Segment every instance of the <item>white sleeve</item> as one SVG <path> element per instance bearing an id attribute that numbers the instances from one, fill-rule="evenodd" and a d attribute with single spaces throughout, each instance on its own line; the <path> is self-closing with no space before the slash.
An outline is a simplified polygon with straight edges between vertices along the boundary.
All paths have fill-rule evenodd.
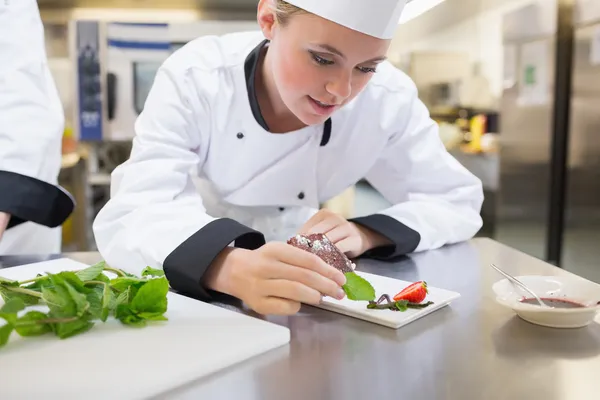
<path id="1" fill-rule="evenodd" d="M 58 94 L 47 63 L 43 27 L 36 0 L 2 0 L 0 4 L 0 211 L 10 214 L 9 229 L 24 222 L 32 222 L 51 227 L 56 227 L 63 223 L 73 210 L 74 203 L 70 195 L 57 185 L 61 162 L 61 150 L 64 125 L 64 115 Z"/>
<path id="2" fill-rule="evenodd" d="M 382 234 L 394 242 L 394 246 L 376 250 L 366 254 L 379 258 L 388 258 L 415 252 L 434 249 L 450 244 L 471 239 L 483 225 L 480 212 L 483 201 L 483 190 L 481 181 L 467 170 L 453 157 L 446 150 L 439 136 L 437 124 L 430 118 L 427 108 L 418 98 L 416 87 L 412 86 L 408 100 L 400 100 L 392 105 L 401 107 L 396 114 L 397 130 L 392 134 L 383 152 L 368 174 L 366 178 L 393 206 L 374 215 L 355 219 L 354 222 L 362 224 Z"/>
<path id="3" fill-rule="evenodd" d="M 176 68 L 170 70 L 167 66 L 169 60 L 159 70 L 142 112 L 136 121 L 132 152 L 129 160 L 114 170 L 112 177 L 111 198 L 95 219 L 93 227 L 98 248 L 107 263 L 118 268 L 138 270 L 146 266 L 164 269 L 172 287 L 176 290 L 198 297 L 206 297 L 207 293 L 201 286 L 202 276 L 218 253 L 234 241 L 238 247 L 256 248 L 264 244 L 264 236 L 230 219 L 216 219 L 207 214 L 201 197 L 192 180 L 192 175 L 202 168 L 203 158 L 207 151 L 209 132 L 202 132 L 197 122 L 208 118 L 208 110 L 187 71 Z"/>

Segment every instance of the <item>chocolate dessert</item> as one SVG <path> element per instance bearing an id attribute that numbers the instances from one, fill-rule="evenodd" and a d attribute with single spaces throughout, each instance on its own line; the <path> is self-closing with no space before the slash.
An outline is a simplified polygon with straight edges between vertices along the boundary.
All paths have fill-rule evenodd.
<path id="1" fill-rule="evenodd" d="M 310 235 L 297 235 L 289 239 L 287 243 L 293 246 L 312 253 L 318 256 L 330 265 L 344 273 L 353 272 L 356 265 L 343 253 L 323 234 L 312 234 Z"/>

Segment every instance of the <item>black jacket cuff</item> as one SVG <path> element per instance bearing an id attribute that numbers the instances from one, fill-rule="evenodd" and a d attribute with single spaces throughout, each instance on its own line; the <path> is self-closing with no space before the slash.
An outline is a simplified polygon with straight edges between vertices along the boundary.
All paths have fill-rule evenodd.
<path id="1" fill-rule="evenodd" d="M 57 227 L 64 223 L 73 211 L 75 203 L 72 197 L 62 188 L 26 175 L 0 170 L 0 211 L 11 215 L 7 228 L 8 229 L 26 222 L 31 222 L 52 228 Z"/>
<path id="2" fill-rule="evenodd" d="M 253 250 L 259 248 L 265 244 L 265 239 L 263 234 L 245 226 L 232 219 L 222 218 L 209 223 L 176 248 L 165 260 L 163 264 L 163 270 L 173 289 L 183 295 L 200 299 L 210 299 L 209 293 L 202 287 L 202 279 L 207 270 L 218 254 L 233 242 L 235 242 L 235 247 Z"/>
<path id="3" fill-rule="evenodd" d="M 367 228 L 382 235 L 391 241 L 392 245 L 376 248 L 366 252 L 361 256 L 364 258 L 370 258 L 385 261 L 393 259 L 414 252 L 420 243 L 421 237 L 419 233 L 393 218 L 389 216 L 381 214 L 373 214 L 373 215 L 351 219 L 349 221 Z"/>

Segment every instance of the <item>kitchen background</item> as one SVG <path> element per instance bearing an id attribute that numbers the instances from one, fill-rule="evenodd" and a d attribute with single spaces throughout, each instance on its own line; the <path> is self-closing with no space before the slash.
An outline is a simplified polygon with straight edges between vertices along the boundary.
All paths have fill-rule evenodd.
<path id="1" fill-rule="evenodd" d="M 543 259 L 600 283 L 600 69 L 600 0 L 413 0 L 389 51 L 389 60 L 412 77 L 432 115 L 440 124 L 440 135 L 450 153 L 484 182 L 486 200 L 482 211 L 484 226 L 479 235 L 490 237 L 533 256 Z M 64 251 L 95 250 L 90 223 L 109 197 L 110 172 L 128 157 L 135 119 L 140 112 L 158 66 L 170 53 L 195 37 L 257 28 L 255 17 L 257 0 L 38 0 L 46 29 L 47 48 L 52 71 L 60 91 L 67 119 L 61 183 L 77 196 L 77 211 L 63 227 Z M 366 182 L 361 182 L 325 205 L 347 216 L 364 215 L 388 205 Z"/>

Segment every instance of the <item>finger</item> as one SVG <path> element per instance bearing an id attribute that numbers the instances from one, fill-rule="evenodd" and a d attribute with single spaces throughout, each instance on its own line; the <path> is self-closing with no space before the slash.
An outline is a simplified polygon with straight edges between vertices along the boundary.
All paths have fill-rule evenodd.
<path id="1" fill-rule="evenodd" d="M 333 230 L 341 224 L 342 224 L 346 221 L 340 221 L 340 219 L 334 217 L 330 217 L 309 228 L 307 231 L 308 234 L 326 234 L 327 237 L 329 237 L 328 231 L 329 232 Z"/>
<path id="2" fill-rule="evenodd" d="M 260 300 L 260 302 L 256 306 L 250 307 L 259 314 L 266 315 L 278 315 L 283 316 L 292 315 L 298 313 L 301 307 L 301 303 L 290 300 L 272 297 L 268 297 Z"/>
<path id="3" fill-rule="evenodd" d="M 283 263 L 281 263 L 276 267 L 272 268 L 269 280 L 275 281 L 282 280 L 298 283 L 317 292 L 319 296 L 323 295 L 338 299 L 344 298 L 345 294 L 341 287 L 337 282 L 309 269 Z M 345 277 L 340 271 L 336 270 L 342 277 L 345 281 Z"/>
<path id="4" fill-rule="evenodd" d="M 346 282 L 346 278 L 342 272 L 327 263 L 318 256 L 309 252 L 295 248 L 292 249 L 297 251 L 288 258 L 281 260 L 287 264 L 299 267 L 306 270 L 311 271 L 335 283 L 340 286 L 343 286 Z M 299 257 L 300 253 L 303 253 L 302 257 Z"/>
<path id="5" fill-rule="evenodd" d="M 360 247 L 360 239 L 354 236 L 351 236 L 337 243 L 336 245 L 340 250 L 342 252 L 346 254 L 350 258 L 354 258 L 360 255 L 357 249 L 361 248 Z"/>
<path id="6" fill-rule="evenodd" d="M 299 282 L 282 279 L 275 279 L 271 280 L 262 281 L 260 287 L 261 292 L 269 297 L 274 297 L 302 303 L 316 305 L 320 303 L 321 299 L 321 293 Z"/>
<path id="7" fill-rule="evenodd" d="M 340 286 L 346 284 L 346 279 L 342 272 L 328 264 L 316 255 L 309 252 L 284 243 L 270 245 L 271 257 L 272 259 L 288 265 L 293 266 L 312 271 L 333 282 Z M 264 270 L 266 274 L 272 275 L 281 273 L 277 271 L 281 266 L 276 263 L 269 263 Z M 285 279 L 285 276 L 277 276 L 280 278 Z"/>
<path id="8" fill-rule="evenodd" d="M 311 228 L 329 217 L 331 213 L 327 210 L 321 210 L 314 215 L 304 224 L 299 233 L 304 234 L 306 234 Z"/>
<path id="9" fill-rule="evenodd" d="M 287 271 L 287 279 L 300 283 L 318 292 L 320 296 L 327 296 L 341 300 L 345 297 L 345 293 L 340 284 L 313 271 L 307 269 L 295 267 Z M 344 281 L 346 280 L 345 276 L 340 271 L 336 270 L 336 272 L 340 273 Z"/>
<path id="10" fill-rule="evenodd" d="M 350 224 L 344 224 L 339 226 L 338 226 L 326 234 L 327 238 L 335 245 L 339 248 L 338 243 L 339 242 L 352 236 L 353 234 Z"/>

